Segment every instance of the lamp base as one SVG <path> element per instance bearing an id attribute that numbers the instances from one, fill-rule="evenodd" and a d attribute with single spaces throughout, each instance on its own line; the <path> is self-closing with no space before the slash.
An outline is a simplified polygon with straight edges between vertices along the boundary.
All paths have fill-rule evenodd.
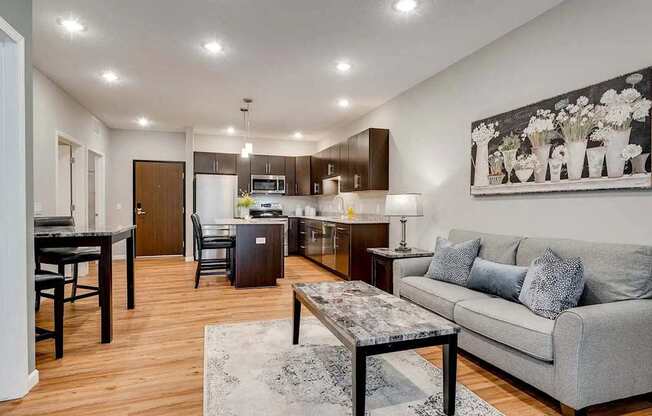
<path id="1" fill-rule="evenodd" d="M 399 246 L 395 248 L 394 251 L 399 252 L 411 252 L 412 250 L 412 248 L 403 246 Z"/>

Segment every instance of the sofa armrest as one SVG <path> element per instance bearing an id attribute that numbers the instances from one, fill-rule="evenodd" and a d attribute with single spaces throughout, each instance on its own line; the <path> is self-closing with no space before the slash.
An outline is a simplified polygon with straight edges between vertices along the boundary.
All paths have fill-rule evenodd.
<path id="1" fill-rule="evenodd" d="M 414 258 L 398 259 L 393 262 L 393 291 L 395 296 L 400 296 L 400 280 L 405 277 L 410 276 L 422 276 L 426 273 L 431 262 L 432 257 L 418 257 Z"/>
<path id="2" fill-rule="evenodd" d="M 625 301 L 579 307 L 564 311 L 556 320 L 553 335 L 555 375 L 558 401 L 575 409 L 580 409 L 593 404 L 602 403 L 645 393 L 652 391 L 652 300 L 631 300 Z"/>

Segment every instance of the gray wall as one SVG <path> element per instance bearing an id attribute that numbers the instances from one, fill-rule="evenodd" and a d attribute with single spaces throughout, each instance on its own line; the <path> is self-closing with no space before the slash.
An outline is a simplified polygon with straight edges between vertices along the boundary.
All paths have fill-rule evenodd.
<path id="1" fill-rule="evenodd" d="M 437 235 L 445 235 L 452 227 L 462 227 L 497 233 L 575 238 L 599 241 L 652 244 L 652 191 L 619 191 L 476 198 L 469 195 L 471 136 L 471 122 L 652 65 L 652 26 L 649 18 L 652 14 L 652 2 L 648 0 L 569 0 L 407 91 L 356 122 L 332 131 L 320 144 L 320 148 L 369 127 L 382 127 L 391 129 L 390 168 L 390 188 L 392 192 L 424 192 L 424 218 L 409 220 L 408 238 L 410 243 L 431 249 Z M 391 230 L 392 245 L 397 242 L 399 235 L 398 223 L 393 223 Z M 433 39 L 427 41 L 440 42 L 445 40 Z"/>
<path id="2" fill-rule="evenodd" d="M 27 228 L 28 235 L 32 235 L 33 225 L 33 168 L 32 157 L 33 153 L 32 104 L 32 72 L 31 68 L 32 36 L 32 0 L 0 0 L 0 15 L 25 38 L 25 114 L 26 126 L 25 130 L 26 182 Z M 34 267 L 33 258 L 33 240 L 28 237 L 27 250 L 28 267 L 27 284 L 28 307 L 27 311 L 29 331 L 31 338 L 29 342 L 29 372 L 33 371 L 35 367 L 34 340 L 34 333 L 33 329 L 34 323 L 34 292 L 33 271 Z"/>

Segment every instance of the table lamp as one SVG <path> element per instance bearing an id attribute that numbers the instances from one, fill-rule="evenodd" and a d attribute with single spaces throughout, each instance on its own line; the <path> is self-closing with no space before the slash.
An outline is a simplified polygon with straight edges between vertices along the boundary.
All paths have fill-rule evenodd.
<path id="1" fill-rule="evenodd" d="M 406 245 L 406 227 L 407 217 L 419 217 L 423 216 L 423 211 L 421 198 L 421 194 L 415 193 L 408 193 L 406 194 L 391 194 L 386 196 L 385 207 L 385 215 L 391 217 L 400 217 L 402 229 L 401 236 L 401 241 L 399 246 L 394 250 L 398 252 L 408 252 L 412 250 Z"/>

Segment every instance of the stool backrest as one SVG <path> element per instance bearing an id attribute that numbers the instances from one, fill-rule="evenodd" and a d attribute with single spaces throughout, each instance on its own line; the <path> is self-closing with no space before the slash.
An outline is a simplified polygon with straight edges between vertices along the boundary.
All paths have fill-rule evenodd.
<path id="1" fill-rule="evenodd" d="M 34 227 L 60 226 L 75 226 L 75 222 L 73 216 L 44 216 L 40 217 L 34 217 Z"/>
<path id="2" fill-rule="evenodd" d="M 193 224 L 194 236 L 197 249 L 201 250 L 202 249 L 202 245 L 203 235 L 200 217 L 196 212 L 191 215 L 191 219 Z"/>

